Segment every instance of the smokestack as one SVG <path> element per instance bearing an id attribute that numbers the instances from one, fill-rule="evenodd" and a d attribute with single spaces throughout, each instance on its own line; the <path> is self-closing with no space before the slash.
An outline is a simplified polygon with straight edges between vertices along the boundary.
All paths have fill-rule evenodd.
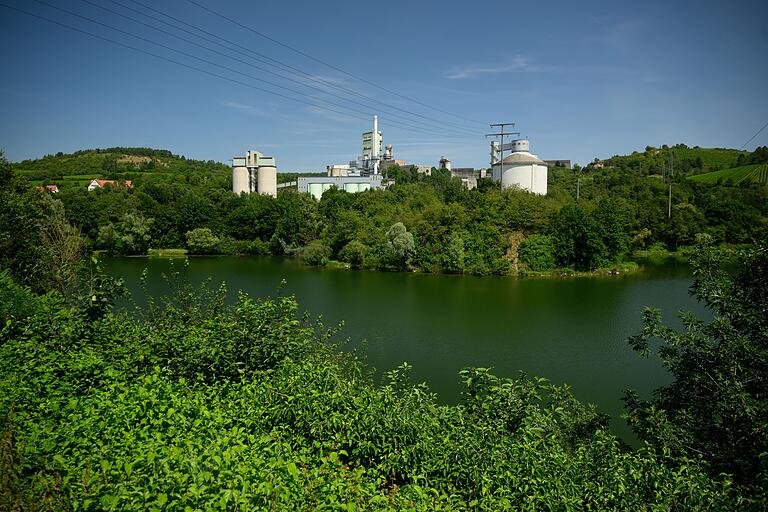
<path id="1" fill-rule="evenodd" d="M 373 153 L 372 158 L 377 159 L 380 155 L 380 150 L 378 146 L 378 119 L 377 115 L 374 115 L 373 133 L 372 152 Z"/>

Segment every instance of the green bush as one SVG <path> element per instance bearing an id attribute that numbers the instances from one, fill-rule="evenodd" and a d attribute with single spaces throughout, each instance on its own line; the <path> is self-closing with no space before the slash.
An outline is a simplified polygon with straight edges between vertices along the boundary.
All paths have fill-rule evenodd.
<path id="1" fill-rule="evenodd" d="M 187 232 L 186 235 L 187 248 L 191 254 L 214 254 L 218 252 L 218 247 L 221 241 L 209 228 L 197 228 Z"/>
<path id="2" fill-rule="evenodd" d="M 322 266 L 327 264 L 331 255 L 331 248 L 319 240 L 314 240 L 299 250 L 299 257 L 301 261 L 309 265 Z"/>
<path id="3" fill-rule="evenodd" d="M 259 239 L 256 239 L 249 242 L 246 249 L 246 254 L 253 255 L 266 255 L 270 254 L 269 243 L 263 241 Z"/>
<path id="4" fill-rule="evenodd" d="M 519 250 L 520 261 L 533 271 L 544 271 L 553 269 L 556 265 L 555 256 L 555 247 L 552 238 L 546 235 L 531 235 L 521 242 Z"/>
<path id="5" fill-rule="evenodd" d="M 356 240 L 353 240 L 345 245 L 339 253 L 339 259 L 350 264 L 356 268 L 361 268 L 364 266 L 369 250 L 368 246 Z"/>

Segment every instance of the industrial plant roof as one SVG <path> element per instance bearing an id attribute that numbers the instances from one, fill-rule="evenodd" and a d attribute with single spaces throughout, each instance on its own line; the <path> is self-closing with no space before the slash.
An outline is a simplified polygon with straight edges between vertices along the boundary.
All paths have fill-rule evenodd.
<path id="1" fill-rule="evenodd" d="M 514 152 L 508 156 L 504 158 L 504 164 L 508 164 L 523 163 L 530 164 L 532 163 L 545 165 L 545 163 L 533 154 L 523 151 L 518 152 Z M 493 165 L 499 165 L 498 163 Z"/>

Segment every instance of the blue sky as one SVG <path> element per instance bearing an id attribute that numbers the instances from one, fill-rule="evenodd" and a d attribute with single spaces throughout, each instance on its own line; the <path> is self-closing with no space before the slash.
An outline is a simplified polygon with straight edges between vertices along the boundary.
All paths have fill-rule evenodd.
<path id="1" fill-rule="evenodd" d="M 44 0 L 112 27 L 99 26 L 33 0 L 0 0 L 4 3 L 241 83 L 192 70 L 0 6 L 0 54 L 3 70 L 0 82 L 0 146 L 13 161 L 56 152 L 117 145 L 165 148 L 192 158 L 225 161 L 252 148 L 275 156 L 280 170 L 322 170 L 327 164 L 345 162 L 360 153 L 360 132 L 370 129 L 369 116 L 378 112 L 385 143 L 394 145 L 395 158 L 435 165 L 442 154 L 458 166 L 488 166 L 487 122 L 512 121 L 531 142 L 532 151 L 547 159 L 566 158 L 582 163 L 659 144 L 680 142 L 707 147 L 741 147 L 768 119 L 768 2 L 580 2 L 352 1 L 278 2 L 234 0 L 194 0 L 269 36 L 381 87 L 377 88 L 266 39 L 183 0 L 93 0 Z M 186 23 L 185 30 L 205 29 L 207 38 L 230 46 L 219 46 L 160 23 L 179 23 L 147 9 L 146 5 Z M 213 52 L 99 8 L 96 4 L 219 51 Z M 253 51 L 299 70 L 303 75 L 257 63 Z M 746 147 L 768 145 L 768 128 Z M 294 83 L 257 69 L 255 65 L 292 77 Z M 304 100 L 310 105 L 258 90 L 254 86 Z"/>

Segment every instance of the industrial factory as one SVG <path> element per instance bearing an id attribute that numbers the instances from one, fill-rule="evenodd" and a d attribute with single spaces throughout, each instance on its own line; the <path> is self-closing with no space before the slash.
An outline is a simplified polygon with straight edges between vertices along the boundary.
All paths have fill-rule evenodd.
<path id="1" fill-rule="evenodd" d="M 325 191 L 333 187 L 351 193 L 384 188 L 393 183 L 384 177 L 384 172 L 392 165 L 409 166 L 404 160 L 394 160 L 393 145 L 383 146 L 383 137 L 378 125 L 378 116 L 373 116 L 373 130 L 362 133 L 362 150 L 359 156 L 345 164 L 333 164 L 326 167 L 327 176 L 298 177 L 297 182 L 281 184 L 282 189 L 292 185 L 301 193 L 309 193 L 319 201 Z M 529 139 L 515 139 L 505 144 L 502 137 L 501 143 L 491 141 L 491 178 L 500 184 L 502 190 L 515 188 L 541 195 L 547 195 L 548 164 L 530 152 Z M 274 158 L 255 151 L 248 151 L 244 157 L 233 157 L 232 162 L 233 190 L 235 194 L 256 193 L 277 197 L 277 170 Z M 462 168 L 453 168 L 450 160 L 443 155 L 436 168 L 449 171 L 453 177 L 458 177 L 468 189 L 476 188 L 478 179 L 486 177 L 486 169 Z M 418 171 L 429 175 L 432 168 L 424 165 L 410 164 Z"/>
<path id="2" fill-rule="evenodd" d="M 385 188 L 388 183 L 384 178 L 382 173 L 388 166 L 399 162 L 392 159 L 393 150 L 391 145 L 387 145 L 382 153 L 383 136 L 378 127 L 378 116 L 373 117 L 373 130 L 362 133 L 362 153 L 354 160 L 350 161 L 346 164 L 336 164 L 326 166 L 327 176 L 313 177 L 299 177 L 297 185 L 299 192 L 309 193 L 314 197 L 319 200 L 324 192 L 334 186 L 338 189 L 353 193 L 373 189 Z"/>

